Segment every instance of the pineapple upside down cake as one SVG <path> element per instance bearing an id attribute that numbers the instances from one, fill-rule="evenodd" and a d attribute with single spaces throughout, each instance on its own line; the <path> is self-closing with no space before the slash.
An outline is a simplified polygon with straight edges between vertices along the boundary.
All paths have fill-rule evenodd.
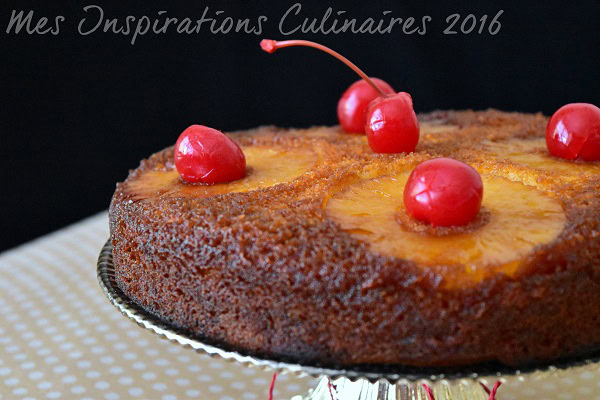
<path id="1" fill-rule="evenodd" d="M 179 178 L 171 147 L 148 158 L 118 186 L 109 211 L 116 278 L 122 290 L 147 310 L 189 332 L 247 352 L 302 361 L 343 365 L 358 364 L 456 365 L 491 360 L 512 364 L 573 354 L 600 345 L 600 240 L 600 163 L 570 162 L 546 155 L 543 134 L 547 120 L 540 115 L 467 111 L 420 114 L 421 141 L 412 154 L 379 154 L 371 152 L 365 136 L 344 134 L 339 127 L 318 127 L 302 130 L 267 127 L 229 134 L 246 155 L 247 177 L 228 183 L 190 184 Z M 451 157 L 469 164 L 480 173 L 485 193 L 478 216 L 467 225 L 444 227 L 421 223 L 408 215 L 402 200 L 404 187 L 411 170 L 421 162 L 438 157 Z"/>
<path id="2" fill-rule="evenodd" d="M 459 366 L 492 361 L 514 366 L 583 354 L 600 348 L 600 108 L 578 102 L 561 107 L 549 120 L 542 115 L 494 111 L 439 111 L 416 116 L 410 94 L 395 91 L 385 81 L 370 78 L 339 54 L 314 42 L 262 40 L 261 47 L 270 53 L 280 48 L 300 45 L 318 48 L 344 61 L 364 79 L 351 85 L 338 102 L 339 126 L 304 129 L 261 128 L 227 134 L 205 126 L 192 125 L 181 134 L 175 145 L 145 159 L 117 188 L 110 206 L 110 226 L 116 282 L 125 294 L 145 310 L 199 338 L 239 351 L 260 356 L 328 366 L 389 365 L 436 367 Z"/>

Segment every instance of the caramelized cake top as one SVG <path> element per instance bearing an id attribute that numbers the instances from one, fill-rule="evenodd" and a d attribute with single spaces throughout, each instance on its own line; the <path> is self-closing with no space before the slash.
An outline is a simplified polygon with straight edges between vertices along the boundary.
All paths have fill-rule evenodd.
<path id="1" fill-rule="evenodd" d="M 598 183 L 600 163 L 569 162 L 551 157 L 543 149 L 543 135 L 546 119 L 540 115 L 512 114 L 490 110 L 486 112 L 437 112 L 421 116 L 421 141 L 414 154 L 377 155 L 369 149 L 364 135 L 343 134 L 338 127 L 317 127 L 306 129 L 284 129 L 269 127 L 229 134 L 242 147 L 246 155 L 248 172 L 245 178 L 230 183 L 211 185 L 184 183 L 173 166 L 172 148 L 163 150 L 142 163 L 117 190 L 117 197 L 138 202 L 155 203 L 165 213 L 169 199 L 192 199 L 203 209 L 202 199 L 209 199 L 225 208 L 228 202 L 245 202 L 243 218 L 267 221 L 273 217 L 273 211 L 297 203 L 297 218 L 315 217 L 337 226 L 330 235 L 341 235 L 350 249 L 359 242 L 374 253 L 407 261 L 421 268 L 436 271 L 444 288 L 465 286 L 498 273 L 514 276 L 527 271 L 527 260 L 539 252 L 549 251 L 574 232 L 568 223 L 580 215 L 578 203 L 585 202 Z M 408 174 L 420 162 L 438 156 L 451 157 L 468 163 L 480 172 L 484 180 L 484 198 L 482 211 L 477 221 L 465 228 L 434 228 L 412 220 L 403 209 L 402 194 Z M 195 213 L 177 216 L 194 221 Z M 309 240 L 326 241 L 328 237 L 316 237 Z"/>

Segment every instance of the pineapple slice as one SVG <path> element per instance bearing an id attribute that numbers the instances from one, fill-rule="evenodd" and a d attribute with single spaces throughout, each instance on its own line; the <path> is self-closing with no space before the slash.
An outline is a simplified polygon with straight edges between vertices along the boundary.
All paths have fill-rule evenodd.
<path id="1" fill-rule="evenodd" d="M 544 138 L 526 139 L 518 139 L 514 138 L 504 142 L 493 142 L 487 141 L 483 143 L 483 150 L 499 160 L 507 160 L 517 164 L 524 165 L 541 171 L 545 174 L 551 174 L 555 178 L 568 182 L 576 181 L 581 179 L 586 180 L 600 174 L 600 162 L 588 162 L 570 161 L 550 156 L 548 152 Z"/>
<path id="2" fill-rule="evenodd" d="M 247 176 L 236 181 L 211 185 L 199 184 L 189 184 L 182 181 L 179 174 L 173 165 L 165 166 L 161 169 L 155 169 L 143 172 L 140 176 L 128 181 L 128 191 L 134 198 L 139 200 L 156 197 L 204 197 L 235 192 L 244 192 L 267 187 L 294 180 L 315 166 L 319 158 L 317 154 L 310 149 L 302 147 L 288 147 L 272 145 L 268 146 L 247 146 L 242 148 L 246 158 L 247 170 Z"/>
<path id="3" fill-rule="evenodd" d="M 403 191 L 410 172 L 406 171 L 397 174 L 361 181 L 346 188 L 331 197 L 326 204 L 326 212 L 346 231 L 355 237 L 370 244 L 372 250 L 385 255 L 414 261 L 423 266 L 456 266 L 459 277 L 449 278 L 442 284 L 447 288 L 479 281 L 494 271 L 501 271 L 510 276 L 516 273 L 521 259 L 533 251 L 536 246 L 548 243 L 555 239 L 565 226 L 566 216 L 560 203 L 532 187 L 497 176 L 483 175 L 484 193 L 482 209 L 488 216 L 481 224 L 475 224 L 469 229 L 457 230 L 443 235 L 415 229 L 401 221 L 409 219 L 403 206 Z"/>

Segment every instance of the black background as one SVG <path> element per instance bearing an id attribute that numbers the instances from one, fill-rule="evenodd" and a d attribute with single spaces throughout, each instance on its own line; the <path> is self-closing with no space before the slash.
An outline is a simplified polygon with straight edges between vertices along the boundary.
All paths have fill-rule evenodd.
<path id="1" fill-rule="evenodd" d="M 107 208 L 115 185 L 144 157 L 174 143 L 181 131 L 194 122 L 227 131 L 269 124 L 300 127 L 336 123 L 335 106 L 340 95 L 357 77 L 339 62 L 312 49 L 284 49 L 271 56 L 258 49 L 260 37 L 283 38 L 278 29 L 280 18 L 295 1 L 195 1 L 186 3 L 139 1 L 68 1 L 36 3 L 4 0 L 0 6 L 0 133 L 1 208 L 2 234 L 0 249 L 8 248 Z M 322 17 L 328 6 L 360 21 L 373 16 L 377 21 L 387 9 L 397 18 L 432 16 L 425 35 L 405 35 L 398 26 L 390 34 L 296 34 L 289 37 L 317 40 L 343 53 L 371 75 L 385 79 L 396 89 L 411 92 L 417 112 L 439 109 L 486 108 L 551 113 L 563 104 L 578 101 L 600 104 L 599 56 L 600 52 L 600 1 L 573 2 L 518 1 L 436 2 L 411 1 L 303 2 L 301 14 L 292 18 L 288 26 L 297 25 L 305 17 Z M 130 45 L 131 37 L 98 32 L 82 37 L 77 31 L 78 22 L 84 17 L 83 7 L 92 4 L 102 6 L 106 18 L 124 19 L 126 15 L 155 17 L 163 9 L 172 17 L 198 19 L 207 5 L 212 18 L 218 10 L 226 11 L 219 17 L 250 18 L 253 24 L 260 14 L 267 16 L 262 35 L 235 33 L 213 35 L 204 27 L 200 34 L 177 34 L 174 29 L 163 35 L 148 34 L 138 37 L 135 45 Z M 35 18 L 65 16 L 58 35 L 6 34 L 12 9 L 34 11 Z M 447 15 L 454 14 L 492 17 L 502 9 L 500 33 L 492 37 L 485 28 L 482 33 L 443 35 Z"/>

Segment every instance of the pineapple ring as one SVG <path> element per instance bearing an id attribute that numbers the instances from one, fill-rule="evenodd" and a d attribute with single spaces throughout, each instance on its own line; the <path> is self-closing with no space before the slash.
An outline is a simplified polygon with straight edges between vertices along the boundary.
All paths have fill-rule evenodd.
<path id="1" fill-rule="evenodd" d="M 168 166 L 160 165 L 155 169 L 145 172 L 136 179 L 129 182 L 131 193 L 135 193 L 137 199 L 142 199 L 156 197 L 209 197 L 214 195 L 238 192 L 244 192 L 272 186 L 282 183 L 292 181 L 305 173 L 316 165 L 318 161 L 318 155 L 310 149 L 302 147 L 291 148 L 280 146 L 241 146 L 246 158 L 248 174 L 244 178 L 231 182 L 211 185 L 186 183 L 182 181 L 179 174 L 173 165 Z"/>
<path id="2" fill-rule="evenodd" d="M 339 224 L 342 229 L 357 238 L 370 244 L 372 250 L 385 255 L 414 261 L 423 266 L 457 266 L 469 276 L 469 280 L 478 281 L 484 278 L 492 267 L 499 267 L 501 271 L 510 276 L 514 275 L 522 259 L 534 250 L 536 246 L 548 243 L 555 239 L 565 227 L 566 216 L 560 203 L 532 187 L 497 176 L 482 175 L 484 186 L 483 208 L 489 212 L 489 221 L 472 230 L 446 235 L 433 235 L 408 229 L 395 218 L 396 213 L 403 211 L 403 190 L 409 175 L 409 170 L 393 175 L 360 181 L 333 195 L 326 204 L 326 213 Z"/>
<path id="3" fill-rule="evenodd" d="M 559 178 L 569 181 L 578 180 L 582 178 L 588 178 L 600 174 L 600 162 L 584 162 L 570 161 L 550 156 L 547 149 L 546 143 L 544 138 L 527 139 L 515 139 L 503 142 L 497 142 L 485 141 L 482 148 L 499 160 L 507 160 L 549 173 L 557 173 Z"/>

